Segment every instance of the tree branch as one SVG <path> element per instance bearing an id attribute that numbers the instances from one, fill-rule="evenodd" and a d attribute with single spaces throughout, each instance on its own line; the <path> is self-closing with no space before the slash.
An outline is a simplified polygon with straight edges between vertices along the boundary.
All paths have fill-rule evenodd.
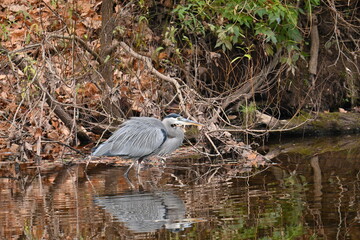
<path id="1" fill-rule="evenodd" d="M 137 53 L 133 50 L 124 42 L 120 42 L 119 45 L 127 52 L 132 56 L 144 62 L 151 73 L 152 73 L 159 78 L 170 83 L 174 85 L 177 91 L 178 96 L 180 103 L 180 108 L 185 112 L 187 116 L 190 116 L 189 112 L 187 111 L 184 103 L 184 99 L 181 90 L 181 86 L 177 80 L 171 77 L 165 75 L 156 70 L 153 66 L 150 58 L 144 56 Z"/>

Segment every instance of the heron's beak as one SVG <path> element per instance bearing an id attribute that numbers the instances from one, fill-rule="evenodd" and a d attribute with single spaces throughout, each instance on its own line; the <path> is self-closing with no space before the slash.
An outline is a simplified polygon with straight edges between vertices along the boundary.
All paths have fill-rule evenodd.
<path id="1" fill-rule="evenodd" d="M 193 125 L 198 126 L 202 126 L 204 125 L 197 122 L 184 118 L 180 118 L 179 120 L 178 118 L 178 124 L 183 125 Z"/>

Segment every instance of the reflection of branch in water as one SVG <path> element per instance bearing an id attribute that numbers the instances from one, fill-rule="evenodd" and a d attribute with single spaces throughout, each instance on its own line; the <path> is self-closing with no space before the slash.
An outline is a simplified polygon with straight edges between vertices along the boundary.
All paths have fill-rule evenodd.
<path id="1" fill-rule="evenodd" d="M 94 198 L 97 205 L 102 207 L 120 221 L 124 223 L 127 228 L 137 233 L 152 232 L 163 227 L 175 231 L 183 230 L 191 225 L 192 222 L 184 221 L 186 212 L 184 203 L 176 194 L 169 192 L 155 192 L 151 193 L 137 193 L 128 195 L 110 196 L 103 196 Z"/>
<path id="2" fill-rule="evenodd" d="M 339 217 L 339 221 L 337 229 L 336 239 L 341 239 L 339 238 L 342 231 L 341 232 L 342 228 L 343 220 L 341 209 L 342 205 L 342 198 L 343 200 L 345 190 L 343 185 L 339 176 L 336 176 L 336 179 L 338 183 L 338 187 L 340 191 L 339 194 L 338 202 L 337 207 L 337 212 Z"/>
<path id="3" fill-rule="evenodd" d="M 322 188 L 322 182 L 321 169 L 319 163 L 319 157 L 317 156 L 313 156 L 310 160 L 310 164 L 314 172 L 314 199 L 317 203 L 321 204 Z M 322 205 L 318 206 L 321 207 L 321 206 Z"/>

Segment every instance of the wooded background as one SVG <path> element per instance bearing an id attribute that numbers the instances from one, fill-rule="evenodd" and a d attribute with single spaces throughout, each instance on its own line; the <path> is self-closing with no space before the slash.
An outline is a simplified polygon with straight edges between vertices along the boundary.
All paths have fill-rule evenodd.
<path id="1" fill-rule="evenodd" d="M 266 134 L 271 128 L 265 131 L 254 131 L 259 125 L 259 113 L 279 120 L 297 117 L 314 118 L 318 112 L 339 111 L 359 112 L 359 68 L 360 14 L 358 1 L 312 0 L 283 1 L 205 0 L 118 1 L 108 0 L 80 1 L 3 0 L 0 4 L 0 153 L 7 159 L 27 160 L 36 158 L 55 159 L 68 152 L 85 151 L 81 146 L 92 146 L 106 136 L 124 120 L 132 116 L 153 116 L 159 118 L 170 112 L 176 112 L 206 124 L 206 132 L 199 138 L 214 143 L 213 138 L 228 144 L 233 137 L 226 129 L 259 136 Z"/>

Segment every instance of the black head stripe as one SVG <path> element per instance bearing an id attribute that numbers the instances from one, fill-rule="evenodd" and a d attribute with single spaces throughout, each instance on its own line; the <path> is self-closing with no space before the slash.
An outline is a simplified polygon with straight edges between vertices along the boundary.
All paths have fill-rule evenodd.
<path id="1" fill-rule="evenodd" d="M 164 119 L 167 118 L 176 118 L 181 116 L 178 114 L 172 113 L 164 117 Z"/>

